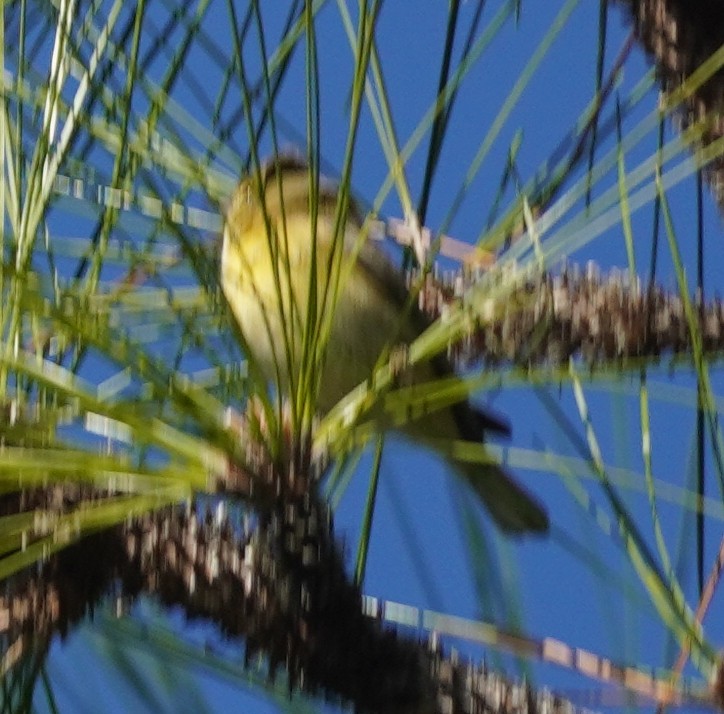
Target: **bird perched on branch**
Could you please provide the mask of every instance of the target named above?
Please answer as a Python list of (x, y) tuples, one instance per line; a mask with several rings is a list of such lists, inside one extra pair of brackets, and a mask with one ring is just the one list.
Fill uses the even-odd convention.
[[(361, 237), (364, 220), (353, 201), (340, 201), (338, 185), (320, 176), (317, 183), (306, 162), (291, 156), (279, 156), (262, 167), (261, 171), (243, 180), (233, 196), (225, 221), (221, 265), (221, 285), (245, 340), (250, 356), (267, 379), (275, 381), (281, 391), (292, 396), (311, 389), (316, 409), (325, 414), (347, 393), (369, 378), (382, 353), (398, 345), (409, 345), (430, 323), (410, 300), (403, 278), (375, 242)], [(498, 464), (450, 461), (455, 473), (462, 477), (482, 502), (499, 527), (507, 533), (546, 532), (549, 522), (544, 508)], [(453, 438), (481, 443), (486, 433), (509, 436), (509, 424), (463, 401), (424, 415), (399, 427), (404, 436), (423, 443)], [(414, 384), (454, 375), (446, 355), (439, 355), (428, 362), (410, 369)]]

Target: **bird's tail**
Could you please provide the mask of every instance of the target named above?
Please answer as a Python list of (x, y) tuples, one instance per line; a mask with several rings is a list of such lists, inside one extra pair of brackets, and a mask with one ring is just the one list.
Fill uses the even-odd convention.
[[(507, 533), (520, 534), (528, 532), (543, 533), (548, 530), (549, 522), (547, 513), (537, 500), (520, 485), (499, 464), (489, 463), (455, 462), (454, 467), (476, 493), (498, 525)], [(468, 441), (479, 442), (483, 440), (486, 433), (495, 433), (506, 436), (510, 436), (510, 427), (506, 421), (488, 412), (476, 409), (467, 402), (462, 402), (451, 407), (451, 414), (460, 438)]]
[(452, 464), (456, 471), (468, 484), (482, 502), (499, 527), (509, 534), (544, 533), (549, 529), (549, 519), (547, 513), (537, 500), (520, 485), (499, 464), (464, 462), (457, 461)]
[[(500, 528), (508, 534), (545, 533), (549, 527), (549, 519), (546, 511), (536, 498), (532, 495), (499, 465), (494, 463), (465, 462), (449, 459), (452, 468), (468, 483)], [(425, 440), (434, 448), (434, 442), (440, 439), (459, 439), (481, 444), (486, 435), (510, 436), (510, 426), (506, 420), (489, 412), (476, 409), (467, 402), (461, 402), (450, 407), (430, 414), (406, 425), (405, 432), (414, 439)]]

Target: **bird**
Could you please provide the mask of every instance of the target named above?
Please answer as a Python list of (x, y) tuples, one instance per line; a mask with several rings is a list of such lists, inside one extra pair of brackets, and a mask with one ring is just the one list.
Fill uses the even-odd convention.
[[(320, 175), (316, 190), (312, 191), (308, 162), (296, 155), (280, 153), (238, 184), (225, 212), (219, 282), (253, 360), (267, 380), (274, 381), (281, 392), (297, 389), (302, 376), (303, 341), (319, 340), (325, 320), (328, 329), (326, 350), (310, 372), (316, 375), (316, 408), (322, 415), (359, 384), (368, 380), (383, 350), (410, 344), (431, 322), (410, 300), (405, 280), (375, 240), (359, 240), (364, 221), (359, 205), (350, 197), (342, 231), (335, 228), (339, 188), (334, 181)], [(456, 461), (445, 455), (454, 472), (466, 482), (502, 531), (509, 535), (544, 534), (550, 529), (546, 508), (499, 464)], [(427, 440), (459, 439), (481, 443), (487, 434), (510, 437), (511, 429), (507, 420), (477, 408), (465, 399), (394, 428), (411, 440), (430, 446)], [(423, 365), (411, 368), (414, 384), (455, 375), (447, 355), (439, 355)], [(335, 300), (335, 281), (327, 280), (341, 265), (350, 267), (341, 275)]]

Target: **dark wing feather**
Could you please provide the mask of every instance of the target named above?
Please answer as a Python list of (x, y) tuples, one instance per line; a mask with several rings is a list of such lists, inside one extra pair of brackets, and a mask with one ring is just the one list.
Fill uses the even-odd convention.
[[(399, 272), (379, 248), (373, 244), (366, 242), (359, 254), (358, 264), (365, 272), (369, 281), (375, 284), (377, 289), (386, 293), (389, 299), (395, 302), (402, 311), (409, 298), (409, 292)], [(452, 410), (462, 438), (471, 441), (481, 441), (488, 431), (507, 438), (511, 435), (511, 425), (504, 417), (472, 407), (467, 401), (453, 405)], [(416, 334), (399, 335), (403, 341), (412, 340), (432, 323), (414, 304), (410, 308), (410, 319)], [(451, 375), (454, 371), (450, 361), (445, 354), (438, 354), (431, 361), (435, 376), (442, 378)]]

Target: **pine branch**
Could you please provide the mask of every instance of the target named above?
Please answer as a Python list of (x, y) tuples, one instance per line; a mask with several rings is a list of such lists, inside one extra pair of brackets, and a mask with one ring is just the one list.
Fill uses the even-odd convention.
[[(481, 362), (486, 365), (509, 363), (526, 366), (566, 364), (570, 359), (579, 359), (591, 368), (609, 366), (614, 359), (623, 363), (630, 360), (652, 364), (665, 355), (685, 357), (692, 355), (692, 341), (700, 336), (704, 353), (712, 356), (724, 350), (724, 307), (718, 298), (704, 304), (694, 302), (696, 333), (694, 338), (687, 319), (685, 301), (680, 294), (653, 285), (644, 289), (638, 279), (632, 281), (627, 273), (615, 271), (603, 276), (592, 264), (584, 271), (573, 267), (556, 276), (540, 274), (523, 281), (500, 301), (485, 299), (482, 304), (464, 296), (464, 307), (470, 314), (472, 327), (469, 334), (453, 351), (458, 361), (464, 363)], [(429, 279), (420, 293), (420, 307), (432, 318), (443, 316), (454, 297), (466, 287), (462, 279), (444, 284)]]
[[(539, 696), (471, 662), (460, 661), (422, 642), (405, 640), (363, 615), (360, 594), (350, 581), (334, 538), (331, 515), (313, 494), (323, 461), (299, 448), (286, 447), (286, 465), (269, 463), (265, 448), (250, 446), (246, 470), (231, 468), (220, 488), (254, 503), (259, 521), (253, 533), (244, 533), (227, 519), (220, 520), (179, 507), (157, 511), (118, 527), (90, 535), (52, 556), (38, 568), (6, 580), (0, 606), (2, 673), (12, 672), (29, 657), (45, 651), (55, 634), (64, 635), (110, 594), (132, 599), (142, 592), (184, 609), (188, 617), (202, 617), (216, 623), (225, 635), (244, 638), (247, 659), (260, 652), (268, 660), (271, 675), (280, 667), (286, 671), (292, 688), (355, 704), (359, 711), (540, 711), (542, 706), (568, 706)], [(690, 354), (691, 336), (681, 297), (655, 287), (645, 290), (619, 272), (602, 278), (595, 270), (569, 270), (556, 277), (542, 275), (514, 290), (501, 308), (478, 305), (474, 314), (497, 314), (495, 320), (474, 320), (475, 328), (456, 352), (461, 360), (510, 361), (519, 364), (560, 363), (577, 356), (594, 366), (613, 359), (655, 358), (665, 353)], [(27, 534), (30, 540), (46, 533), (56, 516), (108, 495), (88, 486), (63, 484), (2, 495), (0, 513), (34, 512), (37, 534)], [(704, 348), (711, 352), (721, 349), (723, 309), (717, 300), (697, 310)], [(427, 281), (420, 304), (432, 317), (440, 314), (454, 295), (456, 286)], [(263, 426), (252, 403), (249, 414), (235, 426), (246, 443)]]
[(256, 654), (265, 655), (271, 676), (280, 667), (286, 670), (291, 687), (332, 700), (352, 703), (361, 712), (562, 712), (574, 709), (548, 692), (536, 693), (474, 663), (429, 647), (425, 641), (404, 639), (362, 613), (360, 594), (345, 573), (343, 560), (334, 543), (332, 521), (326, 506), (309, 495), (289, 500), (279, 499), (276, 509), (264, 516), (254, 533), (241, 533), (225, 518), (221, 520), (180, 507), (166, 509), (86, 538), (53, 556), (39, 568), (6, 580), (0, 603), (2, 670), (6, 677), (51, 642), (56, 634), (64, 635), (111, 593), (125, 599), (143, 593), (157, 597), (165, 604), (182, 608), (188, 617), (212, 620), (226, 636), (244, 637), (247, 661)]
[[(656, 64), (664, 91), (669, 92), (679, 87), (687, 77), (724, 44), (724, 5), (717, 0), (616, 0), (626, 7), (638, 39)], [(724, 71), (719, 70), (686, 100), (679, 115), (683, 127), (688, 127), (699, 121), (704, 121), (707, 128), (702, 137), (703, 147), (724, 136)], [(704, 171), (714, 191), (720, 210), (724, 210), (724, 158), (718, 157)]]

